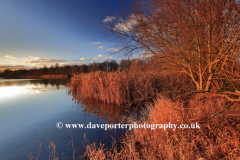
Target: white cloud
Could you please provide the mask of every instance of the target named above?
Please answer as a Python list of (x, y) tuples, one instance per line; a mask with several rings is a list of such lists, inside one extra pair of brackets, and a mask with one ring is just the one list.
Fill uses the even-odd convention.
[(98, 49), (101, 49), (105, 46), (99, 46)]
[(51, 59), (47, 59), (38, 57), (34, 57), (36, 58), (33, 58), (33, 60), (27, 60), (24, 62), (29, 63), (54, 63), (61, 62), (65, 62), (65, 60), (63, 59), (59, 59), (55, 58)]
[(136, 55), (134, 55), (130, 58), (133, 59), (139, 59), (140, 57)]
[(7, 55), (4, 57), (9, 58), (15, 58), (15, 57), (11, 55)]
[(100, 54), (96, 57), (95, 57), (91, 59), (97, 60), (98, 59), (104, 59), (102, 57), (104, 56)]
[(108, 51), (115, 51), (115, 52), (119, 51), (119, 48), (109, 48), (105, 50)]
[(81, 62), (69, 62), (67, 63), (59, 63), (60, 66), (64, 66), (71, 65), (69, 66), (73, 65), (77, 65), (75, 64), (79, 63)]
[(106, 57), (106, 59), (112, 59), (114, 57), (112, 56), (108, 56), (110, 57)]
[(150, 53), (145, 50), (139, 53), (140, 58), (148, 58), (153, 56), (154, 55)]
[(118, 22), (114, 27), (114, 30), (116, 30), (120, 32), (128, 32), (132, 30), (134, 26), (136, 26), (138, 23), (138, 21), (142, 22), (143, 21), (146, 23), (148, 23), (148, 21), (146, 17), (139, 15), (131, 14), (133, 15), (130, 15), (127, 21), (123, 20), (124, 19), (119, 20), (119, 24)]
[(80, 58), (80, 60), (85, 60), (87, 58)]
[(106, 17), (103, 21), (104, 23), (114, 21), (112, 20), (117, 19), (115, 17), (111, 16), (106, 16)]
[(90, 44), (101, 44), (101, 42), (93, 42)]

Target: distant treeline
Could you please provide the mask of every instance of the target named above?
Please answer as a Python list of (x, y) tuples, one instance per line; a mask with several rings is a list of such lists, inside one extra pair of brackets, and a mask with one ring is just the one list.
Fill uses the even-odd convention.
[(118, 64), (115, 60), (100, 62), (94, 62), (87, 65), (86, 64), (78, 65), (74, 65), (59, 66), (58, 63), (54, 66), (49, 67), (45, 66), (43, 68), (23, 69), (17, 70), (13, 70), (7, 69), (0, 73), (0, 77), (9, 78), (43, 78), (52, 77), (49, 75), (67, 75), (67, 77), (71, 77), (73, 74), (77, 74), (93, 72), (98, 71), (106, 71), (127, 70), (141, 70), (143, 71), (152, 70), (160, 67), (160, 65), (166, 65), (166, 64), (158, 59), (150, 58), (147, 58), (143, 59), (122, 59)]
[(87, 65), (86, 64), (78, 65), (74, 65), (70, 66), (70, 65), (63, 66), (59, 66), (57, 62), (55, 66), (52, 66), (48, 68), (46, 65), (42, 68), (38, 68), (34, 67), (33, 69), (25, 69), (13, 70), (7, 69), (0, 73), (0, 77), (9, 78), (34, 78), (43, 77), (43, 75), (66, 75), (70, 77), (74, 74), (82, 73), (86, 73), (98, 71), (100, 70), (105, 71), (112, 71), (128, 69), (133, 61), (138, 61), (136, 60), (124, 59), (119, 62), (118, 64), (115, 60), (101, 62), (97, 63), (98, 62), (91, 63)]

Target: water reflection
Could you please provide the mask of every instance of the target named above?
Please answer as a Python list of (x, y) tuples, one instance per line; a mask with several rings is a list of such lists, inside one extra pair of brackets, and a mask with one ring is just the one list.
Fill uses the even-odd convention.
[[(14, 79), (8, 80), (4, 79), (0, 79), (0, 100), (17, 96), (20, 96), (28, 94), (38, 94), (44, 92), (51, 91), (64, 90), (63, 87), (65, 87), (67, 82), (67, 80), (60, 80), (54, 79), (50, 80), (32, 79)], [(50, 85), (53, 87), (48, 87)]]
[(70, 79), (0, 79), (0, 87), (7, 86), (20, 86), (31, 85), (29, 84), (37, 86), (40, 85), (45, 85), (45, 87), (49, 86), (47, 85), (56, 86), (57, 89), (60, 86), (58, 85), (62, 85), (66, 86), (66, 85), (69, 80)]
[(85, 112), (89, 115), (94, 114), (99, 118), (102, 120), (107, 120), (109, 124), (110, 123), (127, 123), (130, 119), (137, 118), (139, 115), (141, 111), (141, 109), (140, 108), (136, 109), (132, 106), (126, 105), (119, 106), (114, 104), (109, 105), (102, 102), (90, 99), (82, 99), (81, 95), (77, 93), (77, 89), (72, 87), (69, 83), (68, 86), (68, 95), (72, 96), (72, 100)]
[[(25, 80), (8, 80), (0, 79), (0, 159), (27, 159), (27, 152), (33, 155), (38, 155), (39, 144), (43, 141), (40, 157), (40, 159), (48, 159), (50, 150), (47, 150), (49, 144), (48, 140), (52, 140), (56, 146), (60, 159), (66, 159), (72, 156), (72, 147), (67, 145), (71, 140), (71, 129), (60, 129), (56, 128), (56, 122), (62, 122), (65, 124), (77, 124), (79, 123), (87, 125), (89, 122), (97, 124), (102, 123), (104, 124), (112, 122), (117, 123), (126, 121), (130, 116), (134, 115), (132, 107), (127, 109), (123, 106), (108, 105), (95, 101), (87, 99), (83, 100), (80, 95), (77, 95), (75, 90), (68, 88), (68, 97), (66, 93), (67, 80), (61, 79), (38, 80), (38, 79), (33, 80), (29, 79)], [(75, 152), (79, 155), (83, 153), (84, 149), (81, 143), (85, 133), (90, 144), (94, 142), (99, 144), (100, 142), (111, 147), (112, 137), (121, 137), (125, 130), (120, 129), (116, 130), (90, 129), (74, 129), (72, 133), (74, 138), (75, 147), (80, 149)], [(61, 156), (62, 151), (64, 151), (64, 157)]]

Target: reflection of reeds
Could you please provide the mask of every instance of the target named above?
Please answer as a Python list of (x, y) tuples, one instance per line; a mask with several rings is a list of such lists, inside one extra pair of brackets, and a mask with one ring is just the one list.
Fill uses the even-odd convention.
[(87, 113), (88, 115), (93, 114), (94, 114), (99, 118), (102, 120), (106, 120), (110, 123), (112, 123), (127, 122), (130, 116), (135, 117), (135, 115), (138, 115), (141, 108), (135, 109), (132, 107), (127, 107), (127, 109), (125, 105), (119, 105), (121, 106), (114, 104), (106, 104), (100, 101), (93, 100), (88, 98), (87, 99), (83, 99), (81, 95), (77, 94), (75, 90), (70, 87), (68, 87), (68, 93), (71, 97), (72, 95), (72, 100), (81, 107), (83, 111)]
[(94, 114), (98, 117), (102, 119), (100, 120), (106, 119), (104, 120), (108, 120), (109, 123), (115, 122), (113, 123), (125, 122), (127, 121), (129, 116), (130, 116), (131, 111), (130, 109), (126, 110), (125, 109), (124, 107), (115, 105), (113, 104), (105, 104), (101, 102), (95, 101), (88, 99), (82, 99), (80, 105), (84, 112), (88, 113), (88, 115), (93, 114)]

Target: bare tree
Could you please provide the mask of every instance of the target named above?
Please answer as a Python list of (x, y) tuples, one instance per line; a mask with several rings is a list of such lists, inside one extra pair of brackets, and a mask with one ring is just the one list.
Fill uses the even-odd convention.
[(104, 21), (108, 32), (112, 34), (121, 46), (119, 52), (125, 51), (124, 54), (129, 55), (137, 52), (145, 55), (150, 54), (158, 58), (162, 58), (172, 66), (171, 69), (181, 73), (184, 73), (190, 76), (196, 87), (199, 92), (211, 92), (211, 88), (215, 88), (214, 93), (225, 97), (232, 101), (240, 101), (240, 90), (239, 86), (240, 80), (240, 66), (239, 62), (240, 44), (240, 4), (239, 0), (146, 0), (135, 0), (129, 9), (122, 7), (120, 16), (115, 16), (109, 17)]

